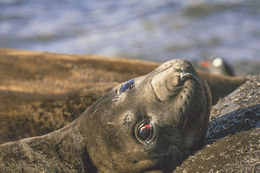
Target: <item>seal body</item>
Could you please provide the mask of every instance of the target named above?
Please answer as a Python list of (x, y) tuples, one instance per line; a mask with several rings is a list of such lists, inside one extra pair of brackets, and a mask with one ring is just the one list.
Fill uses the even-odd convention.
[[(119, 58), (109, 58), (96, 55), (72, 55), (42, 52), (38, 52), (0, 48), (0, 144), (3, 143), (20, 139), (27, 137), (43, 135), (52, 132), (65, 126), (82, 114), (91, 104), (118, 84), (135, 77), (144, 75), (152, 71), (161, 64), (157, 63)], [(214, 75), (204, 71), (197, 70), (198, 74), (207, 81), (211, 91), (213, 104), (233, 91), (245, 81), (245, 78), (220, 75)]]
[(21, 171), (30, 172), (116, 172), (142, 172), (154, 170), (171, 170), (201, 145), (207, 128), (210, 108), (211, 104), (211, 96), (207, 85), (200, 77), (189, 62), (184, 60), (173, 60), (163, 64), (150, 73), (144, 76), (138, 77), (117, 86), (90, 106), (81, 116), (65, 127), (59, 130), (43, 136), (24, 139), (19, 141), (6, 143), (0, 146), (0, 170), (6, 172), (17, 172)]
[(79, 133), (77, 124), (76, 126), (72, 123), (62, 129), (46, 135), (38, 137), (26, 138), (19, 141), (7, 143), (0, 145), (0, 172), (12, 173), (23, 172), (33, 173), (34, 172), (46, 172), (50, 173), (59, 172), (70, 172), (74, 173), (79, 172), (97, 172), (95, 166), (93, 166), (91, 161), (89, 158), (85, 148), (83, 139)]

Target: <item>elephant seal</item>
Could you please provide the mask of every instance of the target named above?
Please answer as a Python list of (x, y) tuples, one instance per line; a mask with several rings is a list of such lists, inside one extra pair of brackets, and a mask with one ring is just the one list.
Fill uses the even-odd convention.
[[(73, 55), (43, 52), (39, 52), (10, 49), (0, 49), (0, 144), (7, 142), (21, 139), (27, 137), (38, 136), (49, 133), (65, 126), (84, 112), (86, 108), (103, 95), (118, 84), (135, 77), (144, 75), (152, 71), (161, 64), (159, 63), (128, 59), (118, 58), (109, 58), (96, 55)], [(207, 81), (211, 91), (213, 105), (220, 99), (229, 94), (247, 80), (243, 77), (232, 77), (228, 76), (211, 74), (197, 69), (198, 74)]]
[(63, 128), (43, 136), (28, 138), (13, 142), (10, 142), (0, 145), (0, 168), (1, 172), (93, 172), (142, 172), (156, 170), (172, 170), (184, 159), (201, 145), (207, 128), (211, 103), (211, 98), (210, 91), (205, 81), (201, 78), (188, 61), (179, 59), (166, 62), (147, 75), (135, 78), (119, 85), (114, 88), (94, 103), (82, 114), (75, 120)]

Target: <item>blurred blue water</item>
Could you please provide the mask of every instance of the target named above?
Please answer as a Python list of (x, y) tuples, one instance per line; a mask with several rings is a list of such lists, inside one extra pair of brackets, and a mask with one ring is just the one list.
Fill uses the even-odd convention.
[(184, 0), (180, 1), (174, 0), (150, 0), (146, 1), (132, 0), (45, 0), (0, 0), (0, 47), (14, 48), (45, 51), (79, 54), (99, 54), (109, 56), (117, 56), (157, 61), (164, 61), (173, 58), (182, 57), (193, 60), (210, 56), (218, 56), (226, 58), (230, 61), (245, 60), (260, 60), (260, 0)]

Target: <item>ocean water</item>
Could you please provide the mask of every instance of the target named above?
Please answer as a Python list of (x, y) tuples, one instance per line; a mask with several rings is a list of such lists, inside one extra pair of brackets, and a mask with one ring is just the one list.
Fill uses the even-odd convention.
[(246, 61), (255, 60), (260, 61), (260, 0), (183, 0), (179, 1), (175, 0), (149, 0), (145, 1), (133, 0), (30, 0), (0, 0), (0, 47), (45, 51), (75, 54), (96, 54), (108, 56), (124, 57), (162, 62), (169, 59), (181, 57), (191, 60), (203, 59), (212, 56), (222, 57), (231, 62), (236, 61)]

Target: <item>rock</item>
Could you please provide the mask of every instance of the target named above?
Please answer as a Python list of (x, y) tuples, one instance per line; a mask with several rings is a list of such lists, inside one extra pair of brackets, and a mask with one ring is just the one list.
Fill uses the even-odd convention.
[(256, 128), (249, 131), (245, 131), (225, 138), (221, 139), (197, 152), (194, 156), (189, 157), (181, 166), (174, 171), (174, 173), (193, 172), (209, 172), (213, 173), (218, 172), (260, 172), (259, 154), (260, 155), (259, 143), (260, 129)]

